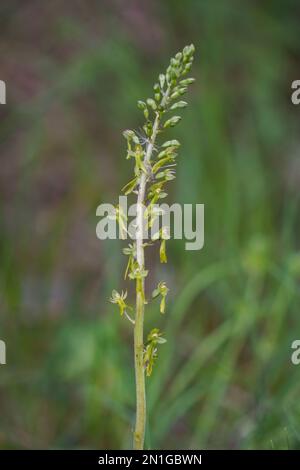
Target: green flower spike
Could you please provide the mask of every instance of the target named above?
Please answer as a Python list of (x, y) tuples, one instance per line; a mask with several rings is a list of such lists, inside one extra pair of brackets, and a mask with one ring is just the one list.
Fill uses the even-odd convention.
[[(159, 255), (161, 263), (167, 263), (166, 240), (170, 238), (167, 227), (157, 226), (157, 233), (151, 236), (150, 244), (145, 242), (144, 229), (154, 229), (162, 214), (156, 207), (156, 203), (167, 197), (166, 187), (168, 182), (175, 179), (176, 160), (180, 145), (179, 141), (170, 137), (161, 139), (162, 134), (166, 134), (181, 121), (181, 113), (187, 105), (183, 98), (190, 84), (194, 82), (194, 78), (186, 78), (193, 64), (195, 47), (192, 43), (172, 57), (165, 72), (160, 74), (154, 84), (152, 96), (138, 101), (137, 106), (141, 110), (144, 120), (140, 127), (142, 134), (129, 129), (122, 132), (127, 144), (126, 159), (134, 164), (132, 177), (122, 190), (125, 195), (135, 194), (137, 202), (146, 208), (137, 214), (135, 225), (137, 233), (143, 235), (135, 238), (135, 242), (123, 249), (123, 253), (128, 257), (125, 273), (125, 279), (135, 282), (135, 310), (133, 319), (129, 317), (128, 312), (129, 307), (126, 303), (127, 291), (119, 293), (114, 290), (110, 301), (118, 305), (121, 315), (127, 318), (134, 326), (134, 358), (136, 393), (136, 414), (135, 427), (133, 435), (133, 447), (137, 450), (143, 449), (146, 423), (146, 404), (145, 375), (150, 376), (156, 359), (158, 346), (166, 341), (158, 329), (154, 327), (144, 342), (145, 295), (145, 290), (148, 272), (145, 265), (145, 248), (159, 242)], [(166, 308), (166, 297), (169, 290), (165, 282), (159, 282), (153, 293), (153, 297), (160, 297), (160, 312), (164, 315)], [(122, 239), (127, 232), (127, 218), (118, 205), (115, 212), (110, 218), (118, 221)]]

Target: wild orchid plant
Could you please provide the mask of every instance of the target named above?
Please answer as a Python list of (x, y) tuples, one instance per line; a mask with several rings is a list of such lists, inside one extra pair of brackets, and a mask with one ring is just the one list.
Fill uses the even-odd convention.
[[(154, 86), (154, 97), (143, 101), (138, 101), (138, 108), (142, 110), (145, 118), (143, 129), (143, 136), (132, 130), (126, 130), (123, 134), (127, 142), (127, 159), (134, 159), (134, 177), (122, 190), (126, 196), (132, 193), (137, 195), (135, 241), (122, 251), (128, 258), (125, 276), (136, 283), (136, 305), (134, 318), (128, 313), (133, 310), (127, 303), (127, 291), (119, 293), (114, 290), (110, 301), (118, 305), (121, 315), (127, 318), (134, 326), (134, 353), (136, 388), (136, 419), (134, 435), (134, 449), (143, 449), (144, 443), (146, 415), (145, 373), (150, 377), (157, 354), (157, 346), (166, 342), (158, 328), (151, 329), (144, 344), (144, 312), (145, 306), (148, 302), (145, 297), (145, 280), (149, 271), (145, 269), (144, 254), (145, 248), (156, 241), (160, 242), (159, 254), (161, 263), (167, 263), (166, 246), (166, 240), (169, 238), (166, 227), (162, 227), (156, 234), (152, 236), (151, 243), (145, 243), (144, 234), (146, 229), (151, 228), (160, 214), (154, 209), (159, 200), (166, 197), (165, 184), (175, 178), (176, 157), (180, 143), (176, 140), (167, 140), (159, 146), (156, 139), (167, 130), (179, 123), (182, 117), (175, 115), (169, 117), (171, 113), (187, 106), (186, 102), (181, 100), (181, 96), (185, 94), (189, 85), (194, 82), (194, 78), (185, 78), (192, 66), (195, 47), (191, 44), (178, 53), (171, 60), (165, 74), (160, 74), (157, 82)], [(165, 282), (160, 282), (152, 294), (153, 298), (160, 297), (160, 312), (164, 315), (166, 307), (166, 297), (169, 290)], [(118, 204), (115, 211), (115, 215), (122, 233), (127, 233), (126, 216)]]

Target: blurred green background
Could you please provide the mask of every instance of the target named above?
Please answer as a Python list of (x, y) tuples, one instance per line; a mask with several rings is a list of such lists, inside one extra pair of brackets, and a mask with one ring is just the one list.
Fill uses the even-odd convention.
[(190, 104), (172, 135), (182, 142), (176, 182), (171, 183), (169, 202), (205, 203), (205, 246), (201, 252), (184, 251), (184, 241), (171, 241), (168, 246), (169, 263), (161, 266), (157, 255), (146, 261), (152, 272), (151, 287), (164, 278), (171, 287), (167, 315), (159, 316), (157, 303), (147, 309), (146, 332), (156, 326), (162, 329), (169, 343), (160, 348), (160, 356), (151, 379), (147, 380), (148, 410), (147, 448), (201, 448), (274, 449), (300, 448), (300, 367), (291, 364), (291, 342), (300, 338), (299, 303), (300, 258), (299, 254), (300, 110), (290, 102), (291, 82), (300, 78), (299, 1), (178, 0), (28, 1), (1, 1), (0, 78), (7, 84), (7, 105), (0, 105), (0, 192), (1, 196), (0, 243), (0, 336), (7, 344), (7, 365), (0, 367), (0, 448), (129, 448), (131, 444), (135, 401), (131, 327), (108, 301), (112, 289), (125, 287), (122, 278), (125, 261), (120, 241), (99, 241), (96, 237), (96, 207), (102, 202), (116, 203), (121, 189), (133, 172), (125, 157), (124, 128), (138, 128), (143, 122), (135, 101), (149, 97), (157, 74), (165, 69), (171, 56), (191, 41), (196, 45), (196, 58), (192, 75), (198, 80), (187, 96)]

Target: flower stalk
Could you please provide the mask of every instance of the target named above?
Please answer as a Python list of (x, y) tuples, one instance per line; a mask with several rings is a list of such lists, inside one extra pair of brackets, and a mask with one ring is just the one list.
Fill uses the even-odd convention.
[[(164, 142), (159, 148), (157, 144), (157, 139), (159, 135), (180, 122), (181, 116), (164, 117), (167, 113), (186, 107), (187, 103), (181, 100), (177, 101), (187, 90), (188, 85), (194, 82), (194, 78), (183, 78), (191, 70), (195, 47), (191, 44), (178, 53), (171, 60), (165, 74), (160, 74), (154, 86), (154, 97), (138, 103), (138, 108), (142, 110), (146, 121), (143, 127), (144, 136), (139, 136), (135, 131), (126, 130), (123, 134), (127, 142), (127, 159), (134, 158), (134, 178), (124, 186), (123, 191), (126, 196), (132, 193), (137, 194), (136, 224), (135, 242), (124, 249), (123, 253), (129, 257), (124, 277), (135, 281), (136, 298), (134, 319), (129, 316), (128, 311), (131, 307), (125, 302), (127, 291), (119, 293), (114, 290), (110, 301), (118, 305), (121, 314), (130, 321), (134, 329), (134, 359), (136, 390), (136, 418), (133, 439), (133, 447), (138, 450), (144, 448), (146, 417), (146, 403), (145, 374), (150, 377), (158, 352), (158, 345), (166, 342), (159, 329), (155, 328), (148, 334), (146, 344), (144, 342), (144, 320), (145, 306), (148, 302), (145, 296), (145, 280), (149, 272), (145, 269), (145, 247), (160, 240), (159, 258), (161, 263), (167, 263), (166, 244), (168, 227), (162, 227), (158, 233), (152, 236), (151, 243), (145, 243), (144, 234), (146, 229), (153, 226), (155, 219), (159, 217), (160, 213), (154, 210), (154, 205), (168, 194), (163, 190), (166, 183), (175, 179), (175, 161), (180, 143), (175, 139)], [(160, 297), (160, 313), (164, 314), (166, 309), (166, 297), (169, 290), (165, 282), (161, 281), (153, 292), (152, 298)], [(125, 223), (124, 218), (117, 206), (115, 218), (118, 222), (123, 233), (127, 233), (124, 227)]]
[[(144, 322), (144, 300), (145, 296), (144, 277), (140, 281), (136, 278), (136, 311), (134, 331), (134, 352), (135, 370), (136, 392), (136, 420), (134, 434), (134, 440), (133, 447), (138, 450), (143, 449), (146, 423), (146, 396), (145, 385), (144, 362), (144, 342), (143, 338)], [(137, 212), (136, 227), (137, 225), (136, 247), (137, 263), (140, 270), (144, 270), (144, 242), (143, 237), (145, 221), (144, 220), (144, 213), (143, 209), (144, 205), (147, 177), (145, 172), (142, 172), (138, 183)], [(148, 145), (143, 165), (147, 166), (150, 162), (159, 126), (159, 116), (157, 113), (154, 124), (151, 139)]]

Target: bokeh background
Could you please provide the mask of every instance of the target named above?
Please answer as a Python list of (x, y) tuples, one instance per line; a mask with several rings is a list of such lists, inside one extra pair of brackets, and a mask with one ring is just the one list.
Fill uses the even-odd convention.
[(160, 356), (151, 379), (147, 380), (148, 410), (147, 448), (199, 448), (275, 449), (300, 448), (300, 367), (291, 364), (291, 342), (300, 338), (299, 303), (300, 259), (299, 255), (300, 109), (291, 103), (291, 82), (300, 78), (299, 1), (177, 0), (28, 1), (1, 0), (0, 77), (7, 85), (7, 105), (0, 105), (0, 186), (1, 190), (0, 265), (0, 337), (7, 343), (7, 365), (0, 367), (0, 448), (129, 448), (134, 417), (134, 383), (131, 327), (108, 301), (112, 289), (125, 287), (122, 278), (125, 262), (120, 241), (99, 241), (96, 237), (96, 207), (102, 202), (116, 203), (121, 189), (133, 172), (125, 157), (124, 128), (138, 128), (143, 122), (135, 101), (149, 97), (154, 82), (173, 54), (192, 41), (197, 49), (193, 73), (197, 80), (191, 89), (181, 125), (169, 134), (182, 142), (176, 181), (170, 185), (169, 202), (205, 203), (205, 248), (198, 252), (185, 251), (183, 241), (171, 241), (168, 246), (169, 263), (162, 267), (156, 254), (147, 259), (153, 287), (158, 280), (165, 279), (171, 287), (167, 313), (162, 318), (155, 303), (147, 309), (146, 332), (156, 326), (163, 330), (168, 341), (160, 350)]

